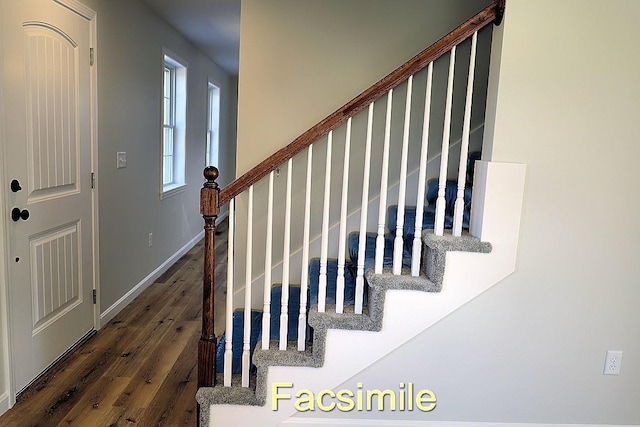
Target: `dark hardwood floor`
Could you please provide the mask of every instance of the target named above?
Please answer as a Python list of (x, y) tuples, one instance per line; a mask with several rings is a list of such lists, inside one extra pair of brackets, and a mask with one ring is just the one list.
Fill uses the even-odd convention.
[[(130, 304), (91, 338), (53, 368), (22, 394), (14, 407), (0, 417), (0, 426), (22, 427), (35, 426), (103, 426), (107, 427), (134, 426), (194, 426), (196, 421), (197, 344), (201, 331), (203, 242), (200, 242)], [(225, 220), (218, 229), (221, 233), (216, 236), (216, 336), (220, 337), (223, 327), (225, 303), (227, 223)]]

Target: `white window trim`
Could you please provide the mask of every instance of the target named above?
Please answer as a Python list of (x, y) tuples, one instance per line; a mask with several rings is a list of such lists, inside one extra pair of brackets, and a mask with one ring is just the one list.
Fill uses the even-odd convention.
[[(159, 157), (160, 167), (160, 198), (161, 200), (184, 191), (187, 187), (186, 176), (186, 134), (187, 112), (187, 78), (188, 66), (187, 62), (167, 49), (163, 47), (162, 76), (162, 97), (160, 120), (160, 153)], [(166, 64), (175, 68), (175, 77), (176, 81), (173, 95), (175, 98), (175, 121), (173, 129), (173, 182), (164, 185), (164, 134), (165, 130), (164, 111), (164, 76)]]
[[(205, 159), (205, 166), (213, 165), (219, 168), (220, 131), (220, 114), (221, 94), (222, 90), (220, 84), (214, 80), (210, 79), (209, 78), (207, 86), (207, 117), (206, 136)], [(212, 163), (210, 142), (211, 134), (211, 121), (212, 117), (211, 92), (212, 89), (217, 89), (218, 93), (217, 118), (217, 134), (216, 161)]]

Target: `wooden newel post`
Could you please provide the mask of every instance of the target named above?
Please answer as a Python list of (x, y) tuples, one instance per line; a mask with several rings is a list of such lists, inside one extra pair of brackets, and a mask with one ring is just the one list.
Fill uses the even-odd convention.
[(201, 337), (198, 346), (198, 387), (210, 387), (215, 386), (216, 364), (216, 346), (217, 342), (214, 331), (214, 280), (215, 258), (215, 222), (219, 212), (219, 190), (218, 185), (215, 181), (219, 175), (218, 168), (209, 166), (204, 169), (203, 174), (206, 180), (200, 193), (200, 210), (205, 222), (204, 228), (205, 232), (203, 292), (202, 329)]

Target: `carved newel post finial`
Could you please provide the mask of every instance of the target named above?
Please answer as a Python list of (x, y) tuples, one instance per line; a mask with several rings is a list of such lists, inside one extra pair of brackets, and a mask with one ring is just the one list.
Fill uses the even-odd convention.
[(203, 170), (203, 175), (206, 180), (201, 191), (201, 213), (205, 219), (219, 215), (219, 186), (215, 181), (219, 175), (218, 169), (214, 166), (208, 166)]
[(219, 170), (214, 166), (207, 166), (204, 170), (203, 172), (204, 178), (208, 181), (204, 184), (215, 184), (215, 187), (217, 187), (217, 183), (215, 183), (215, 181), (219, 176)]
[(201, 190), (200, 199), (200, 210), (205, 223), (204, 250), (203, 300), (202, 321), (202, 332), (198, 347), (198, 387), (208, 387), (215, 386), (215, 350), (217, 341), (214, 331), (214, 293), (215, 285), (214, 281), (215, 259), (215, 222), (219, 212), (219, 187), (215, 181), (219, 175), (218, 169), (213, 166), (208, 166), (203, 170), (203, 175), (206, 180)]

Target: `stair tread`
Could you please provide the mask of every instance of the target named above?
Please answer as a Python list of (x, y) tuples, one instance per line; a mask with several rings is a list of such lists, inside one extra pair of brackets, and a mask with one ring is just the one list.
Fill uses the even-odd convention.
[(492, 249), (491, 243), (482, 241), (465, 231), (463, 231), (461, 236), (452, 236), (451, 230), (446, 230), (442, 236), (436, 236), (432, 230), (424, 230), (422, 236), (422, 240), (425, 245), (431, 248), (443, 251), (460, 251), (471, 252), (490, 253)]
[(259, 406), (264, 405), (256, 395), (256, 376), (250, 374), (249, 387), (241, 387), (241, 374), (232, 374), (231, 386), (227, 387), (223, 386), (223, 374), (216, 374), (216, 385), (213, 387), (200, 387), (196, 394), (196, 400), (200, 405), (221, 404), (249, 405), (254, 406)]
[(391, 268), (384, 268), (381, 274), (374, 274), (373, 271), (368, 271), (365, 275), (370, 287), (377, 290), (410, 290), (435, 293), (441, 291), (441, 287), (423, 275), (417, 276), (411, 276), (410, 269), (403, 269), (400, 275), (393, 275)]
[(254, 355), (254, 362), (258, 367), (279, 366), (300, 366), (317, 367), (319, 366), (313, 355), (313, 350), (311, 345), (307, 343), (305, 350), (299, 352), (297, 345), (297, 341), (288, 341), (286, 350), (279, 350), (279, 341), (273, 339), (269, 345), (269, 349), (256, 348)]
[(309, 325), (316, 330), (336, 329), (370, 331), (377, 331), (381, 328), (369, 317), (369, 312), (368, 307), (363, 307), (363, 314), (356, 314), (354, 311), (355, 306), (344, 306), (344, 313), (336, 313), (335, 305), (327, 305), (325, 312), (319, 312), (317, 306), (312, 306), (309, 313)]

